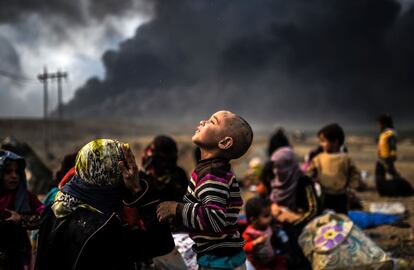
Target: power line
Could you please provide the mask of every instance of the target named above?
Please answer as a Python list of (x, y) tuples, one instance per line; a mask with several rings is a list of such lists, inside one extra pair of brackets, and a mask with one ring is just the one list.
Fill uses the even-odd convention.
[(35, 79), (29, 78), (25, 76), (18, 74), (13, 73), (8, 71), (2, 70), (0, 70), (0, 76), (6, 77), (13, 80), (17, 81), (26, 82), (31, 81), (35, 81)]

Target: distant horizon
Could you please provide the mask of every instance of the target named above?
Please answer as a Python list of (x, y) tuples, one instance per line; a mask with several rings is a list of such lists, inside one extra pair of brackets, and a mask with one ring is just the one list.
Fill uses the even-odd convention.
[[(182, 134), (187, 134), (192, 133), (194, 129), (200, 120), (195, 120), (191, 122), (180, 122), (178, 119), (171, 128), (171, 119), (159, 119), (159, 122), (154, 123), (154, 120), (135, 119), (103, 118), (98, 118), (89, 117), (87, 118), (65, 118), (61, 120), (54, 118), (50, 118), (47, 120), (56, 123), (60, 121), (65, 122), (69, 122), (83, 124), (92, 124), (90, 125), (104, 129), (106, 125), (109, 130), (116, 130), (116, 126), (119, 125), (119, 130), (125, 130), (128, 128), (125, 126), (131, 124), (133, 128), (140, 127), (146, 127), (151, 130), (155, 130), (159, 129), (162, 132), (177, 132), (182, 131)], [(314, 123), (307, 121), (306, 124), (295, 121), (286, 123), (280, 122), (272, 122), (261, 123), (254, 121), (249, 121), (254, 131), (261, 134), (270, 134), (278, 128), (282, 128), (291, 133), (297, 132), (310, 133), (316, 132), (318, 130), (324, 125), (331, 123), (332, 122), (324, 122)], [(365, 124), (361, 123), (355, 124), (351, 124), (347, 122), (338, 122), (348, 133), (357, 135), (358, 134), (375, 134), (379, 132), (374, 122)], [(35, 124), (43, 125), (44, 119), (41, 117), (0, 117), (0, 127), (4, 126), (5, 122), (9, 122), (13, 121), (16, 124), (27, 121), (32, 122)], [(410, 134), (414, 137), (414, 125), (411, 126), (402, 124), (400, 126), (397, 121), (396, 129), (399, 133)]]

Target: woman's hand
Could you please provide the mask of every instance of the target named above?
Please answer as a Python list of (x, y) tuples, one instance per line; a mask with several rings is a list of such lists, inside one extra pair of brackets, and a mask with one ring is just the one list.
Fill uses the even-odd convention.
[(301, 215), (292, 211), (287, 208), (280, 206), (274, 203), (273, 203), (271, 207), (272, 214), (274, 218), (278, 221), (282, 223), (293, 223), (299, 219), (300, 219)]
[(135, 158), (129, 146), (124, 144), (121, 148), (123, 152), (125, 159), (125, 161), (120, 161), (118, 165), (119, 165), (123, 177), (124, 183), (127, 189), (134, 193), (138, 193), (141, 190), (139, 174), (139, 170), (135, 160)]
[(21, 216), (15, 211), (7, 209), (4, 210), (7, 211), (10, 215), (10, 217), (4, 220), (7, 221), (11, 221), (17, 224), (20, 224), (21, 220)]

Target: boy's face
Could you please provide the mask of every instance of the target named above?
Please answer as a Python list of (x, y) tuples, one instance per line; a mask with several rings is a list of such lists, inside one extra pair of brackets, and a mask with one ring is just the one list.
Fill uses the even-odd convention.
[(16, 190), (19, 184), (20, 179), (18, 163), (15, 161), (11, 161), (6, 167), (4, 171), (3, 181), (2, 185), (2, 189), (6, 190), (7, 191), (11, 191)]
[(272, 219), (271, 211), (271, 207), (269, 206), (262, 210), (260, 216), (254, 219), (252, 223), (252, 224), (255, 228), (260, 230), (264, 230), (269, 226), (270, 226)]
[(324, 135), (325, 134), (320, 134), (319, 136), (320, 146), (323, 148), (324, 152), (331, 153), (339, 151), (339, 149), (338, 142), (336, 141), (332, 142), (327, 139)]
[(194, 143), (203, 149), (213, 149), (217, 148), (220, 141), (226, 137), (226, 129), (228, 125), (228, 121), (235, 115), (231, 113), (226, 111), (220, 111), (215, 113), (207, 120), (202, 120), (196, 130), (192, 138), (193, 143)]

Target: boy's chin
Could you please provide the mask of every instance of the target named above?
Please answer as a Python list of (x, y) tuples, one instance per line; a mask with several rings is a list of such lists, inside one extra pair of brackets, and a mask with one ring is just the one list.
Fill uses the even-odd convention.
[(192, 142), (197, 145), (198, 145), (198, 141), (199, 143), (198, 139), (198, 135), (196, 132), (192, 137)]

